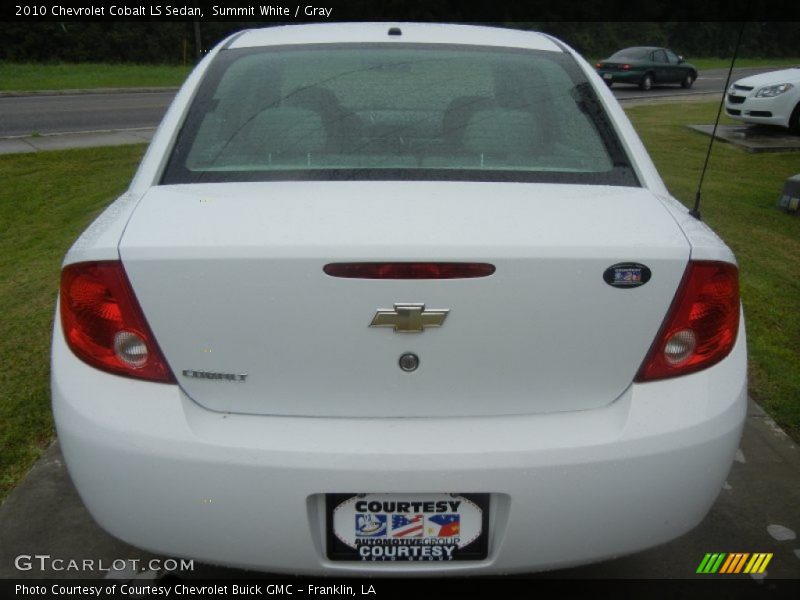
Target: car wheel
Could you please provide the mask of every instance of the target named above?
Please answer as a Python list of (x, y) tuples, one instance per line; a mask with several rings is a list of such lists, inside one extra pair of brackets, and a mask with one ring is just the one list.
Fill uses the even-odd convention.
[(648, 91), (652, 88), (653, 81), (653, 77), (651, 73), (646, 73), (639, 84), (639, 87), (641, 90)]
[(695, 80), (695, 76), (693, 72), (688, 72), (681, 83), (681, 87), (685, 89), (691, 88)]
[(796, 135), (800, 135), (800, 103), (794, 108), (794, 109), (790, 117), (789, 122), (789, 130)]

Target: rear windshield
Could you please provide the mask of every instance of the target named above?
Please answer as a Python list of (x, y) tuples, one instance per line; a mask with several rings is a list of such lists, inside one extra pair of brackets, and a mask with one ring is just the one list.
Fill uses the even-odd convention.
[(572, 58), (566, 53), (466, 46), (385, 44), (323, 45), (226, 50), (219, 53), (202, 83), (181, 130), (161, 183), (279, 180), (435, 179), (439, 180), (530, 181), (639, 185), (628, 160), (593, 90)]
[(643, 60), (648, 58), (650, 51), (648, 48), (635, 47), (621, 50), (613, 54), (610, 59), (618, 60), (622, 59), (639, 60)]

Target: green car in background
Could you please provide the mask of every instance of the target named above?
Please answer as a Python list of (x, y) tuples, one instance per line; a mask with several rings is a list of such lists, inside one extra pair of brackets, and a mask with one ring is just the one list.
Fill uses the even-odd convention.
[(692, 86), (698, 75), (697, 69), (692, 65), (684, 61), (683, 57), (666, 48), (654, 47), (631, 47), (619, 51), (596, 64), (597, 71), (609, 87), (614, 83), (622, 83), (638, 85), (641, 90), (650, 90), (654, 84), (679, 83), (685, 90)]

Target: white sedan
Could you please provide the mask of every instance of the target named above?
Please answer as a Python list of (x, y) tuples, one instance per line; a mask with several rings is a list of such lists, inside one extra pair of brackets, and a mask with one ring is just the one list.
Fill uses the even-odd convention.
[(786, 69), (760, 74), (738, 80), (728, 87), (725, 103), (726, 114), (733, 119), (752, 124), (775, 125), (790, 129), (793, 133), (800, 134), (800, 67)]
[(734, 255), (724, 243), (669, 194), (622, 109), (590, 65), (555, 38), (531, 32), (457, 25), (360, 23), (292, 26), (246, 31), (224, 40), (202, 60), (174, 99), (128, 190), (86, 230), (65, 257), (52, 352), (53, 408), (65, 459), (79, 494), (98, 523), (123, 541), (158, 553), (265, 571), (313, 574), (444, 574), (528, 572), (596, 561), (662, 544), (694, 528), (714, 504), (739, 444), (746, 408), (746, 345)]

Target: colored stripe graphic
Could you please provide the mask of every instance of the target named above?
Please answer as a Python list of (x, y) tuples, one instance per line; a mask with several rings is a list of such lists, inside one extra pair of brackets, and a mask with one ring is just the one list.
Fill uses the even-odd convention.
[(773, 557), (773, 553), (706, 553), (703, 559), (697, 569), (696, 573), (703, 574), (737, 574), (741, 573), (750, 574), (763, 574), (767, 566)]
[(766, 567), (771, 560), (773, 555), (772, 553), (758, 553), (753, 555), (750, 561), (745, 568), (744, 573), (762, 573), (765, 571)]
[(720, 569), (720, 573), (727, 573), (731, 572), (730, 570), (731, 566), (738, 558), (738, 554), (728, 554), (727, 558)]
[(725, 574), (731, 574), (740, 572), (743, 565), (749, 554), (747, 553), (731, 553), (719, 572)]
[(720, 566), (726, 555), (725, 553), (707, 553), (697, 570), (696, 573), (711, 574), (716, 573)]
[(740, 573), (745, 564), (745, 563), (750, 555), (749, 553), (741, 553), (739, 559), (732, 572), (737, 574)]
[(710, 560), (711, 555), (712, 554), (706, 553), (703, 559), (698, 567), (696, 571), (696, 573), (705, 573), (707, 565)]

